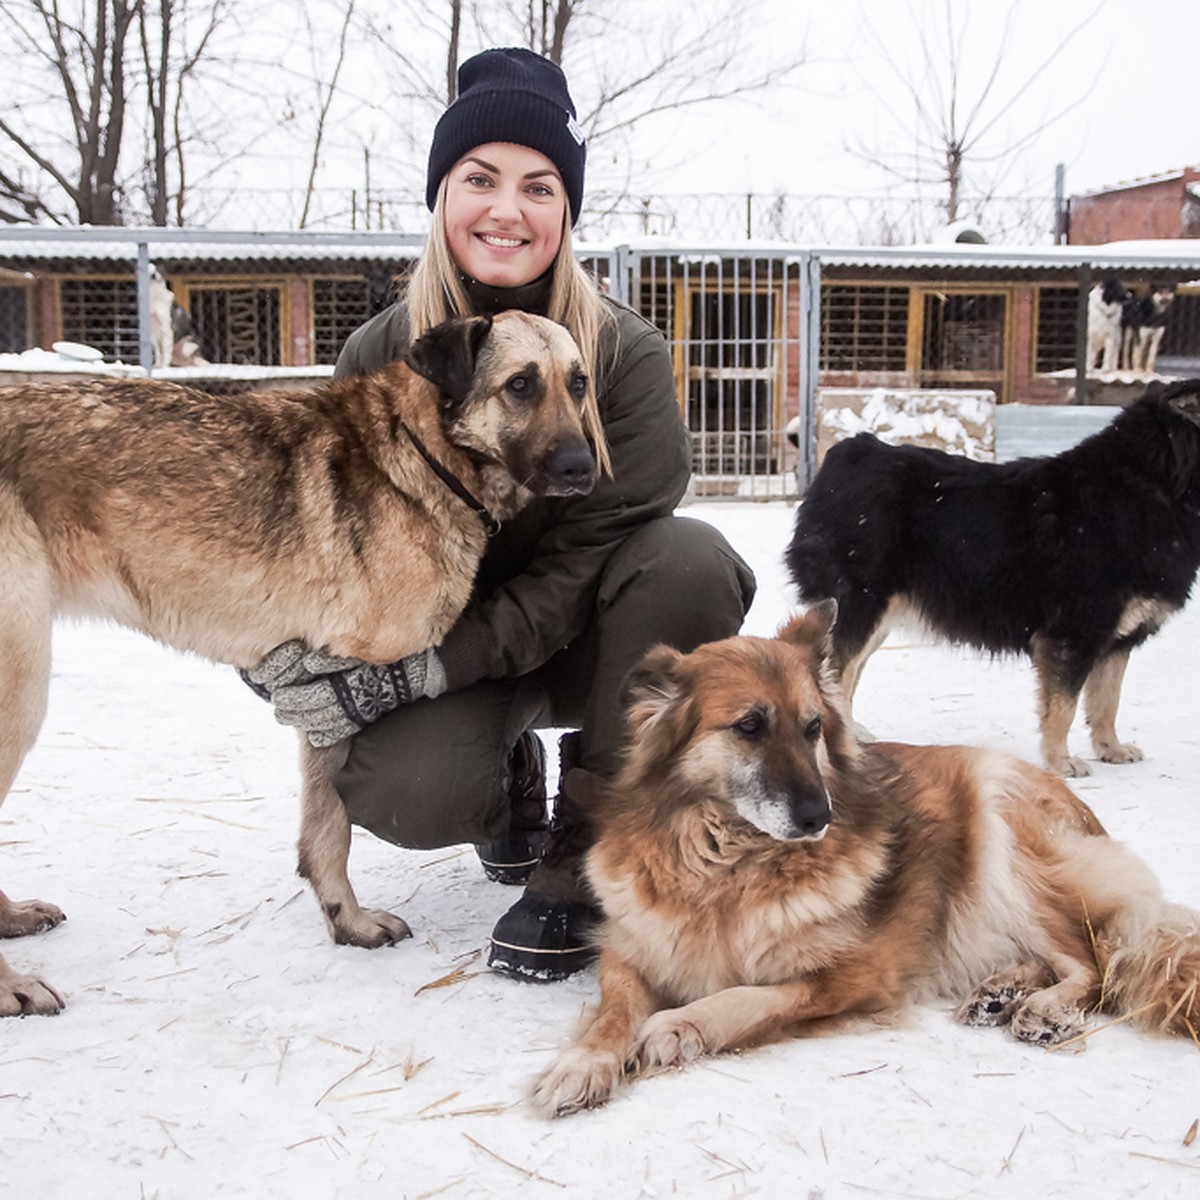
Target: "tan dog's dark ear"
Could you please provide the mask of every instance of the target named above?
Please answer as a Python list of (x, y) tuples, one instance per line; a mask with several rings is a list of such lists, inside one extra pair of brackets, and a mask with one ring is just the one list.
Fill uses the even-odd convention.
[(672, 672), (683, 656), (678, 651), (666, 646), (658, 646), (651, 649), (630, 672), (624, 681), (622, 699), (632, 729), (660, 715), (680, 694), (680, 688)]
[(461, 402), (469, 394), (474, 378), (478, 355), (492, 328), (492, 318), (488, 315), (447, 321), (431, 328), (413, 342), (403, 359), (409, 367), (437, 387), (443, 398), (453, 403)]
[(837, 602), (832, 597), (819, 602), (803, 613), (796, 616), (783, 626), (778, 635), (781, 640), (800, 647), (810, 647), (816, 650), (824, 657), (829, 651), (831, 631), (837, 616)]

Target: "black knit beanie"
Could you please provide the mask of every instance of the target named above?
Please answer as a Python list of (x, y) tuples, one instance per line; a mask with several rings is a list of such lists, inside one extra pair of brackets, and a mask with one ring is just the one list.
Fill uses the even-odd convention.
[(458, 97), (436, 124), (430, 150), (427, 177), (427, 205), (432, 211), (441, 179), (472, 148), (489, 143), (510, 143), (529, 147), (545, 155), (560, 172), (569, 202), (572, 226), (577, 221), (581, 208), (586, 153), (583, 133), (576, 121), (575, 109), (561, 68), (524, 47), (485, 50), (460, 65), (458, 72)]

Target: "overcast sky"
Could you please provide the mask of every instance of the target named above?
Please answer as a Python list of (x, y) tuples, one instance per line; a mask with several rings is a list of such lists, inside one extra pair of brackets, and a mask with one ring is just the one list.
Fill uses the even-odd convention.
[[(758, 98), (700, 105), (638, 123), (624, 144), (597, 145), (589, 158), (588, 190), (626, 189), (634, 195), (710, 193), (912, 197), (914, 186), (870, 161), (881, 152), (911, 156), (914, 119), (902, 80), (920, 78), (923, 35), (943, 69), (946, 13), (951, 11), (962, 49), (961, 105), (969, 108), (998, 64), (985, 115), (1004, 114), (978, 148), (1005, 169), (997, 183), (976, 153), (968, 162), (968, 197), (973, 191), (1005, 196), (1052, 196), (1056, 163), (1065, 164), (1068, 195), (1200, 164), (1196, 48), (1200, 43), (1200, 0), (765, 0), (740, 2), (761, 62), (804, 52), (807, 60), (792, 82)], [(201, 221), (219, 212), (226, 225), (244, 209), (255, 222), (286, 226), (288, 203), (303, 196), (310, 168), (319, 87), (332, 74), (343, 7), (333, 1), (311, 6), (322, 27), (310, 36), (283, 0), (249, 0), (221, 28), (198, 107), (211, 106), (208, 159), (198, 154), (189, 170), (194, 197), (207, 189), (218, 199), (194, 206)], [(394, 2), (360, 0), (358, 16), (370, 10), (386, 28), (377, 36), (354, 27), (335, 104), (329, 113), (316, 185), (329, 199), (323, 207), (345, 221), (351, 194), (419, 196), (436, 106), (407, 98), (392, 76), (393, 52), (436, 63), (443, 35), (436, 8), (424, 34)], [(604, 11), (628, 21), (645, 12), (646, 29), (569, 45), (566, 66), (583, 110), (590, 82), (622, 54), (636, 70), (639, 38), (654, 49), (666, 26), (682, 42), (699, 11), (740, 0), (632, 0)], [(1055, 114), (1062, 114), (1017, 154), (1011, 149)], [(480, 49), (474, 25), (464, 35), (463, 56)], [(131, 134), (125, 173), (136, 174), (136, 136)], [(14, 77), (33, 61), (26, 55), (9, 64)], [(413, 205), (414, 233), (425, 226), (420, 203)], [(921, 188), (924, 200), (942, 200), (941, 188)], [(1003, 24), (1011, 10), (1014, 18), (1006, 44)], [(252, 53), (238, 40), (246, 31)]]
[[(1087, 100), (1051, 125), (1020, 158), (1007, 178), (1012, 194), (1053, 191), (1055, 163), (1066, 164), (1067, 192), (1078, 192), (1200, 163), (1200, 101), (1196, 55), (1200, 40), (1200, 1), (1188, 0), (1022, 0), (994, 92), (995, 97), (1022, 94), (1006, 131), (1001, 128), (988, 144), (998, 150), (1091, 88)], [(680, 160), (664, 181), (664, 190), (727, 190), (735, 179), (748, 191), (837, 192), (878, 189), (884, 177), (846, 151), (852, 145), (904, 147), (888, 109), (904, 112), (903, 95), (861, 23), (870, 21), (899, 65), (919, 60), (912, 14), (939, 14), (941, 1), (871, 0), (841, 5), (815, 0), (770, 0), (776, 7), (774, 38), (796, 39), (806, 27), (812, 65), (800, 74), (798, 86), (764, 107), (736, 103), (708, 109), (678, 124), (678, 138), (700, 148)], [(1007, 5), (1000, 0), (955, 0), (954, 10), (969, 12), (963, 43), (967, 71), (962, 93), (969, 100), (995, 62)], [(1036, 80), (1029, 79), (1070, 30), (1096, 13)]]

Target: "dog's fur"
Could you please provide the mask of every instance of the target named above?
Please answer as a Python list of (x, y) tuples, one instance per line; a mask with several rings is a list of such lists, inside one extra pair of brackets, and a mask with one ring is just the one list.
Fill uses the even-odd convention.
[(1116, 370), (1119, 364), (1122, 341), (1122, 314), (1131, 294), (1116, 277), (1110, 276), (1092, 288), (1088, 297), (1087, 330), (1087, 370), (1099, 369), (1106, 372)]
[[(407, 359), (374, 376), (337, 381), (309, 392), (265, 392), (217, 398), (169, 383), (109, 380), (0, 389), (0, 705), (0, 798), (7, 792), (42, 723), (50, 672), (50, 632), (55, 612), (110, 618), (180, 649), (247, 669), (281, 642), (297, 639), (340, 655), (384, 664), (439, 642), (466, 604), (488, 536), (482, 518), (434, 472), (414, 438), (497, 519), (512, 515), (529, 496), (587, 492), (596, 468), (580, 416), (590, 387), (578, 348), (566, 329), (544, 318), (512, 312), (440, 325), (413, 344)], [(300, 873), (310, 881), (336, 941), (374, 947), (408, 935), (407, 925), (392, 913), (360, 909), (346, 874), (349, 823), (331, 782), (348, 743), (316, 752), (304, 739)], [(19, 978), (0, 960), (0, 1013), (56, 1011), (62, 1000), (44, 984)], [(62, 920), (52, 905), (17, 906), (0, 897), (0, 936), (12, 936)]]
[(1046, 765), (1066, 775), (1088, 774), (1088, 764), (1068, 754), (1067, 737), (1082, 690), (1095, 755), (1109, 763), (1139, 761), (1142, 751), (1117, 739), (1115, 718), (1128, 655), (1188, 599), (1200, 562), (1200, 379), (1165, 386), (1157, 381), (1104, 429), (1058, 455), (994, 465), (915, 446), (887, 446), (865, 433), (833, 446), (803, 499), (785, 560), (803, 601), (837, 599), (840, 615), (834, 631), (834, 664), (850, 704), (865, 661), (897, 623), (914, 616), (939, 637), (999, 654), (1028, 653), (1037, 673), (1042, 751)]
[(1200, 915), (1164, 901), (1152, 872), (1122, 845), (1109, 839), (1095, 816), (1058, 777), (993, 750), (855, 742), (827, 662), (831, 601), (794, 620), (776, 640), (739, 637), (701, 647), (686, 657), (668, 649), (653, 650), (632, 678), (629, 753), (598, 813), (599, 836), (587, 859), (587, 876), (602, 904), (599, 1008), (578, 1038), (535, 1082), (532, 1103), (547, 1116), (605, 1103), (620, 1081), (721, 1051), (782, 1040), (849, 1014), (893, 1014), (909, 1001), (951, 1000), (969, 1025), (1006, 1025), (1019, 1040), (1055, 1044), (1082, 1032), (1089, 1010), (1123, 1014), (1144, 1028), (1194, 1036), (1200, 1008)]
[(1143, 373), (1155, 372), (1158, 352), (1165, 330), (1167, 314), (1175, 298), (1175, 286), (1170, 284), (1154, 283), (1146, 296), (1130, 296), (1123, 306), (1121, 322), (1122, 328), (1121, 357), (1120, 364), (1122, 368)]

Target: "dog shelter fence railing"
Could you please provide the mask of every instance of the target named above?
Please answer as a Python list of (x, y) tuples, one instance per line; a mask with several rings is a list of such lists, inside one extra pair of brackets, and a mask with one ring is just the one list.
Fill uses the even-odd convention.
[[(1178, 290), (1161, 348), (1161, 370), (1200, 374), (1200, 242), (1027, 248), (978, 245), (838, 249), (767, 242), (711, 246), (649, 238), (645, 242), (579, 246), (578, 258), (606, 290), (660, 328), (670, 347), (679, 403), (693, 441), (695, 498), (796, 499), (815, 470), (821, 388), (988, 389), (1002, 402), (1087, 402), (1098, 386), (1086, 364), (1087, 296), (1094, 283), (1115, 274), (1137, 289), (1165, 279)], [(110, 362), (136, 363), (149, 373), (170, 370), (159, 340), (164, 297), (176, 323), (174, 349), (191, 346), (187, 377), (213, 392), (327, 374), (349, 332), (389, 302), (423, 246), (423, 237), (374, 232), (227, 233), (208, 230), (14, 227), (0, 230), (0, 356), (59, 341), (92, 345)]]

